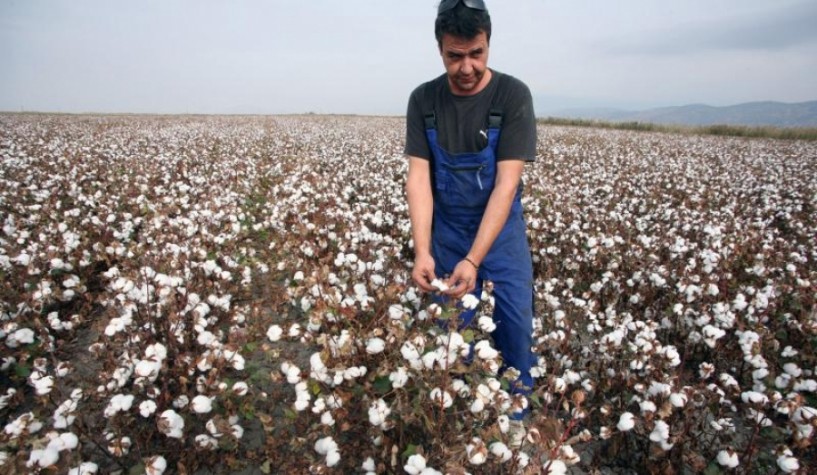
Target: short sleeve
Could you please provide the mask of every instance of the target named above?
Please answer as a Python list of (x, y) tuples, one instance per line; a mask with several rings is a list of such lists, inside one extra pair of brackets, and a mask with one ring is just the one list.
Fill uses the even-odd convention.
[(497, 153), (497, 160), (512, 159), (521, 159), (527, 161), (534, 161), (536, 154), (536, 122), (532, 98), (529, 88), (522, 82), (513, 77), (508, 92), (507, 101), (503, 109), (503, 121)]
[(420, 85), (410, 96), (407, 109), (406, 120), (406, 139), (404, 151), (405, 155), (430, 160), (431, 154), (425, 133), (423, 114), (422, 108), (420, 104), (420, 98), (424, 85)]

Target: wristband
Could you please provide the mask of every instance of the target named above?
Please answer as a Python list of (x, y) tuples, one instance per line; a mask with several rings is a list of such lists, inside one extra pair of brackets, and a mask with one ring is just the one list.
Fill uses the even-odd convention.
[(476, 264), (466, 256), (462, 259), (470, 264), (477, 270), (479, 269), (479, 266)]

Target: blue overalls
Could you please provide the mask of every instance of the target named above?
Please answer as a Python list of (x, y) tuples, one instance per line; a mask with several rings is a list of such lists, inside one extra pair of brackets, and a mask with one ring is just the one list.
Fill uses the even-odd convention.
[[(434, 203), (431, 246), (437, 276), (451, 275), (456, 265), (468, 254), (474, 241), (495, 182), (497, 168), (496, 153), (501, 127), (501, 113), (492, 109), (488, 122), (488, 145), (477, 153), (451, 154), (440, 146), (437, 139), (436, 119), (433, 112), (425, 114), (426, 135), (433, 158), (433, 174), (432, 183)], [(522, 207), (520, 186), (516, 193), (507, 221), (480, 266), (474, 291), (475, 297), (480, 297), (484, 279), (494, 283), (495, 310), (493, 317), (496, 328), (492, 335), (495, 347), (500, 351), (503, 359), (503, 368), (512, 367), (521, 372), (519, 379), (512, 384), (511, 393), (529, 395), (533, 386), (531, 374), (532, 353), (533, 281), (532, 264)], [(471, 324), (477, 309), (462, 312), (460, 329)], [(512, 418), (521, 419), (524, 414), (514, 414)]]

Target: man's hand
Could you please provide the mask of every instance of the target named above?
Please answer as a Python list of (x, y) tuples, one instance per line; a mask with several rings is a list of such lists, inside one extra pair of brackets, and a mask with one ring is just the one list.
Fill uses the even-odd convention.
[(445, 282), (450, 288), (443, 293), (456, 299), (460, 299), (466, 294), (473, 291), (476, 287), (477, 271), (474, 265), (465, 260), (463, 260), (458, 263), (450, 277)]
[(429, 255), (418, 255), (415, 259), (414, 266), (412, 272), (412, 278), (423, 291), (432, 292), (437, 289), (431, 285), (431, 282), (436, 279), (434, 270), (435, 268), (435, 263), (433, 258)]

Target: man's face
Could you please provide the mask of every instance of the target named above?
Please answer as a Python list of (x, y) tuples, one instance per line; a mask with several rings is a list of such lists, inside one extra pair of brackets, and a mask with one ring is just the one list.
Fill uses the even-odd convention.
[(474, 39), (466, 39), (446, 34), (442, 35), (440, 51), (447, 73), (449, 84), (453, 93), (457, 95), (472, 95), (481, 91), (487, 84), (490, 78), (490, 72), (487, 68), (487, 63), (489, 51), (487, 36), (484, 32), (480, 32)]

